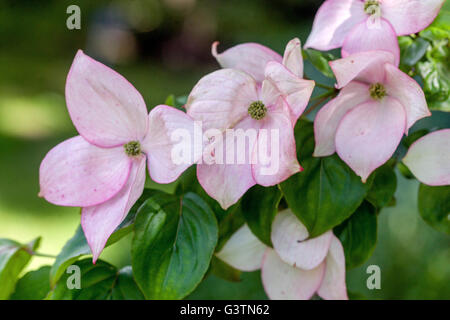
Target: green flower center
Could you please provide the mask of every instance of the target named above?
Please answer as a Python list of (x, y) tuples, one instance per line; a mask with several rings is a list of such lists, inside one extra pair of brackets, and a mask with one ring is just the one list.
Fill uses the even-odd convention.
[(255, 101), (251, 103), (248, 109), (248, 113), (252, 118), (256, 120), (260, 120), (264, 118), (267, 112), (267, 108), (266, 107), (262, 101)]
[(124, 145), (125, 153), (129, 156), (131, 157), (140, 155), (141, 153), (141, 146), (139, 142), (137, 141), (132, 141), (125, 144)]
[(376, 84), (372, 84), (369, 89), (370, 95), (373, 99), (377, 100), (381, 100), (385, 95), (386, 97), (386, 91), (384, 86), (380, 83), (374, 83)]
[(380, 8), (380, 4), (378, 0), (366, 0), (364, 4), (364, 12), (369, 15), (375, 14)]

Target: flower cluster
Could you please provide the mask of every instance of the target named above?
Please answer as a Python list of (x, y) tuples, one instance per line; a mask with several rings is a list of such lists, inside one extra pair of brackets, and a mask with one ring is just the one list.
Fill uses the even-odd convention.
[(261, 275), (264, 288), (269, 298), (290, 300), (299, 299), (309, 299), (316, 293), (324, 299), (348, 299), (345, 280), (345, 260), (343, 248), (338, 238), (330, 231), (311, 239), (306, 228), (290, 210), (286, 209), (277, 214), (272, 225), (271, 239), (273, 244), (273, 249), (264, 245), (253, 234), (247, 225), (243, 225), (225, 244), (216, 256), (234, 268), (244, 271), (253, 271), (261, 269)]
[(172, 144), (171, 132), (182, 127), (193, 131), (193, 121), (183, 112), (171, 107), (162, 105), (156, 107), (148, 114), (144, 100), (137, 90), (125, 79), (113, 70), (87, 56), (80, 50), (77, 54), (68, 75), (66, 85), (66, 101), (71, 119), (80, 135), (62, 142), (51, 150), (45, 157), (40, 166), (40, 196), (52, 203), (63, 206), (82, 206), (81, 223), (95, 262), (102, 251), (109, 237), (120, 223), (124, 220), (128, 212), (143, 192), (146, 175), (145, 168), (147, 162), (151, 178), (160, 183), (169, 183), (175, 180), (190, 164), (174, 165), (171, 159)]
[[(197, 121), (201, 121), (205, 129), (216, 129), (224, 138), (208, 142), (215, 151), (220, 150), (227, 158), (231, 152), (235, 158), (239, 152), (244, 155), (246, 161), (236, 161), (232, 164), (199, 164), (197, 168), (198, 180), (207, 193), (219, 202), (224, 209), (237, 202), (242, 195), (251, 187), (256, 184), (267, 186), (275, 185), (301, 170), (296, 156), (293, 130), (295, 123), (306, 107), (314, 87), (314, 81), (302, 79), (303, 73), (303, 64), (299, 39), (293, 39), (287, 45), (283, 57), (266, 47), (253, 43), (242, 44), (227, 50), (221, 54), (216, 53), (217, 42), (213, 44), (212, 50), (213, 54), (223, 68), (204, 77), (196, 84), (189, 96), (186, 106), (187, 114)], [(253, 139), (249, 139), (247, 148), (239, 148), (236, 153), (229, 145), (237, 145), (236, 136), (225, 134), (228, 129), (241, 130), (251, 133), (255, 132)], [(276, 171), (264, 175), (264, 167), (271, 167), (275, 163), (264, 163), (261, 159), (262, 149), (276, 155)], [(270, 144), (262, 132), (276, 132)], [(211, 148), (206, 148), (208, 153)]]
[(328, 50), (342, 47), (342, 57), (358, 52), (377, 50), (390, 51), (394, 56), (394, 63), (398, 65), (400, 58), (400, 51), (397, 36), (406, 35), (416, 33), (424, 29), (434, 20), (445, 0), (326, 0), (319, 9), (314, 21), (312, 30), (305, 44), (305, 48), (314, 48), (320, 50)]
[[(57, 205), (82, 207), (81, 223), (95, 263), (110, 236), (125, 218), (128, 212), (142, 194), (146, 177), (146, 163), (151, 179), (159, 183), (173, 183), (191, 164), (197, 164), (197, 178), (203, 189), (225, 209), (236, 203), (253, 185), (274, 186), (303, 170), (297, 158), (294, 126), (308, 104), (315, 85), (314, 81), (303, 79), (303, 62), (300, 40), (296, 38), (287, 43), (283, 56), (264, 46), (254, 43), (240, 44), (218, 54), (216, 41), (212, 46), (212, 53), (222, 68), (201, 78), (189, 95), (184, 112), (166, 105), (155, 106), (148, 114), (144, 99), (131, 84), (116, 72), (79, 51), (68, 74), (65, 93), (68, 111), (79, 135), (60, 143), (45, 156), (40, 168), (40, 196)], [(324, 157), (336, 153), (365, 183), (373, 171), (391, 158), (404, 135), (415, 122), (430, 115), (423, 91), (417, 82), (399, 69), (399, 50), (397, 36), (417, 32), (429, 25), (436, 16), (444, 0), (326, 0), (319, 10), (305, 47), (326, 50), (342, 47), (342, 58), (330, 63), (340, 92), (317, 113), (314, 123), (315, 146), (314, 157)], [(246, 271), (261, 269), (264, 286), (269, 297), (275, 299), (307, 299), (316, 293), (324, 299), (347, 299), (345, 280), (345, 258), (341, 243), (330, 230), (314, 238), (310, 238), (307, 229), (288, 208), (278, 213), (273, 221), (271, 237), (273, 249), (259, 242), (247, 225), (242, 226), (216, 255), (235, 268)], [(450, 183), (449, 152), (450, 131), (446, 129), (433, 133), (417, 141), (403, 160), (421, 182), (431, 185), (445, 185)], [(194, 137), (198, 122), (207, 133), (198, 145), (191, 140), (183, 141), (190, 148), (203, 151), (191, 153), (183, 162), (173, 161), (179, 129)]]

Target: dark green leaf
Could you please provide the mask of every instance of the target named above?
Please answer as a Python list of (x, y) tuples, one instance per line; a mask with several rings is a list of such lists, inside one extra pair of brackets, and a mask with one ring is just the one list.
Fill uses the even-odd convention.
[(321, 158), (311, 157), (314, 148), (313, 124), (305, 121), (299, 121), (295, 128), (295, 132), (297, 148), (297, 155), (304, 170), (291, 177), (280, 185), (289, 207), (308, 229), (311, 237), (315, 237), (338, 225), (350, 216), (360, 205), (367, 193), (370, 183), (363, 184), (358, 176), (336, 155)]
[(248, 190), (241, 202), (242, 212), (251, 231), (264, 243), (269, 246), (272, 246), (271, 239), (271, 228), (273, 220), (278, 210), (278, 205), (281, 199), (282, 195), (278, 187), (277, 186), (271, 187), (264, 187), (257, 185)]
[(443, 74), (448, 71), (448, 67), (443, 66), (442, 63), (437, 63), (429, 61), (425, 61), (418, 64), (418, 69), (421, 76), (424, 82), (424, 91), (426, 95), (427, 101), (432, 103), (439, 102), (443, 102), (445, 107), (441, 108), (434, 108), (443, 111), (449, 111), (450, 109), (447, 109), (448, 105), (447, 101), (449, 96), (449, 84), (448, 75)]
[(406, 165), (405, 166), (402, 162), (398, 162), (400, 163), (397, 163), (397, 168), (398, 168), (400, 173), (407, 179), (414, 179), (415, 177)]
[[(76, 261), (82, 256), (91, 254), (91, 251), (88, 245), (82, 228), (79, 225), (74, 235), (64, 246), (62, 250), (58, 255), (51, 269), (50, 276), (50, 282), (52, 287), (54, 286), (69, 265), (73, 264)], [(156, 191), (145, 189), (142, 195), (131, 209), (124, 221), (119, 226), (116, 230), (110, 237), (105, 247), (109, 246), (118, 241), (130, 233), (133, 229), (137, 211), (144, 201), (156, 193)]]
[(446, 30), (436, 27), (429, 27), (419, 33), (420, 37), (421, 37), (430, 41), (437, 41), (444, 40), (450, 38), (450, 32)]
[(450, 186), (429, 186), (421, 184), (419, 188), (418, 201), (419, 211), (422, 217), (427, 223), (438, 231), (450, 234)]
[(348, 294), (349, 300), (368, 300), (366, 296), (361, 293), (357, 292), (348, 291)]
[(76, 271), (69, 273), (65, 272), (60, 278), (53, 289), (47, 297), (47, 299), (56, 300), (97, 300), (106, 299), (110, 296), (112, 287), (114, 286), (117, 271), (115, 267), (99, 259), (94, 266), (91, 259), (86, 259), (75, 262), (73, 265), (80, 267), (80, 290), (73, 286), (76, 282), (73, 278), (77, 276)]
[[(440, 11), (438, 15), (430, 26), (426, 29), (420, 32), (419, 35), (424, 38), (431, 41), (435, 41), (446, 40), (450, 39), (450, 12), (447, 8), (443, 7)], [(448, 6), (448, 1), (447, 4)]]
[(30, 260), (34, 251), (39, 247), (40, 242), (40, 238), (35, 239), (28, 244), (24, 245), (12, 240), (0, 238), (0, 300), (8, 299), (11, 294), (14, 290), (19, 275)]
[(222, 209), (219, 203), (208, 195), (201, 186), (198, 181), (196, 174), (196, 166), (192, 166), (183, 173), (179, 180), (179, 184), (175, 193), (180, 196), (188, 192), (192, 192), (198, 195), (207, 203), (214, 213), (219, 224), (219, 237), (218, 244), (215, 251), (219, 251), (225, 243), (237, 229), (238, 229), (246, 222), (242, 214), (241, 200), (226, 210)]
[(241, 202), (239, 201), (238, 203), (227, 210), (224, 217), (219, 224), (219, 238), (218, 243), (216, 247), (216, 252), (220, 251), (229, 238), (245, 223), (245, 219), (242, 212)]
[(191, 192), (183, 196), (162, 195), (148, 199), (140, 209), (135, 225), (135, 234), (132, 244), (132, 261), (133, 271), (136, 281), (147, 299), (181, 299), (191, 292), (199, 283), (208, 269), (218, 239), (218, 227), (214, 214), (205, 202), (199, 197)]
[(429, 108), (432, 109), (450, 112), (450, 63), (449, 65), (450, 57), (449, 40), (448, 38), (444, 40), (433, 41), (432, 46), (428, 48), (425, 61), (423, 61), (417, 64), (418, 72), (423, 80), (423, 89), (426, 96)]
[(132, 270), (131, 266), (126, 266), (119, 271), (114, 288), (112, 289), (111, 298), (114, 300), (144, 300), (144, 297), (137, 285), (133, 277)]
[(63, 274), (68, 266), (71, 265), (81, 257), (81, 256), (91, 254), (90, 249), (88, 245), (81, 226), (79, 226), (76, 231), (74, 235), (64, 246), (62, 250), (58, 255), (51, 269), (50, 276), (50, 280), (52, 288)]
[(397, 178), (395, 172), (390, 163), (387, 163), (375, 170), (372, 184), (366, 198), (372, 204), (379, 209), (388, 205), (394, 196), (397, 186)]
[(420, 138), (424, 136), (429, 133), (429, 130), (427, 129), (421, 129), (409, 134), (409, 135), (402, 140), (402, 144), (404, 144), (406, 148), (408, 148), (416, 141)]
[(37, 270), (28, 272), (17, 282), (15, 291), (10, 298), (12, 300), (41, 300), (45, 298), (50, 290), (50, 284), (49, 280), (50, 272), (50, 266), (43, 266)]
[(306, 60), (310, 61), (313, 66), (319, 71), (326, 76), (330, 78), (334, 78), (334, 75), (328, 63), (328, 62), (336, 59), (333, 55), (325, 53), (323, 53), (319, 51), (311, 49), (305, 49), (307, 50), (303, 50), (304, 56)]
[(241, 271), (234, 268), (226, 263), (220, 259), (219, 259), (214, 256), (211, 261), (211, 268), (210, 272), (216, 276), (229, 281), (235, 282), (239, 282), (241, 279)]
[(363, 202), (362, 204), (351, 217), (335, 228), (335, 233), (339, 238), (344, 248), (346, 263), (347, 268), (353, 268), (362, 264), (371, 256), (375, 247), (377, 239), (377, 219), (375, 207), (367, 202)]
[(425, 54), (430, 43), (426, 40), (422, 38), (413, 39), (409, 37), (400, 37), (410, 39), (410, 41), (404, 41), (398, 40), (401, 48), (401, 63), (410, 66), (414, 66)]
[(214, 199), (209, 196), (204, 190), (198, 181), (196, 173), (196, 166), (190, 166), (182, 175), (179, 180), (175, 194), (180, 195), (186, 194), (188, 192), (192, 192), (200, 196), (209, 206), (215, 214), (218, 221), (226, 217), (228, 213), (234, 211), (238, 205), (236, 204), (232, 206), (226, 210), (222, 209), (219, 203)]
[(79, 267), (80, 273), (80, 288), (74, 288), (76, 272), (66, 273), (62, 275), (52, 291), (47, 295), (47, 299), (58, 300), (142, 300), (143, 296), (133, 278), (130, 266), (125, 267), (119, 271), (116, 267), (99, 259), (95, 265), (93, 265), (91, 259), (83, 259), (72, 264)]

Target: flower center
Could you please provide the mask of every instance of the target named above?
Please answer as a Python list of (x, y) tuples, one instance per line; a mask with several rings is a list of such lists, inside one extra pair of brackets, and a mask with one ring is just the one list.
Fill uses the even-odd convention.
[(124, 145), (125, 153), (129, 156), (131, 157), (140, 155), (141, 153), (141, 146), (139, 142), (137, 141), (132, 141), (125, 144)]
[(366, 0), (364, 4), (364, 12), (369, 15), (373, 15), (374, 14), (379, 13), (380, 8), (380, 4), (378, 0)]
[(384, 86), (380, 83), (374, 83), (376, 84), (372, 84), (369, 89), (370, 95), (373, 99), (377, 100), (381, 100), (385, 95), (386, 97), (386, 91)]
[(264, 118), (267, 112), (267, 108), (266, 107), (262, 101), (255, 101), (251, 103), (248, 109), (248, 113), (252, 118), (256, 120), (260, 120)]

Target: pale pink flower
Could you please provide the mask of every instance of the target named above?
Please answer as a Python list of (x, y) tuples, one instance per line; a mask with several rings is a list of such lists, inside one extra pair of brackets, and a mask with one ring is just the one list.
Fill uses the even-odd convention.
[(328, 156), (336, 152), (365, 182), (371, 172), (386, 162), (394, 153), (404, 133), (418, 120), (431, 114), (428, 109), (424, 94), (418, 83), (394, 66), (394, 59), (391, 53), (384, 51), (368, 51), (354, 54), (345, 58), (331, 62), (330, 65), (337, 79), (337, 87), (341, 89), (339, 95), (326, 104), (318, 113), (314, 122), (314, 127), (316, 144), (314, 156)]
[(345, 258), (342, 245), (337, 237), (330, 231), (311, 239), (306, 228), (290, 210), (286, 209), (278, 213), (275, 218), (272, 227), (271, 239), (273, 244), (273, 249), (266, 246), (255, 237), (247, 225), (242, 226), (225, 244), (216, 256), (234, 268), (244, 271), (253, 271), (261, 269), (261, 276), (265, 291), (270, 299), (297, 300), (309, 299), (316, 293), (324, 299), (336, 300), (341, 299), (348, 299), (345, 280)]
[(319, 9), (316, 15), (311, 33), (306, 41), (305, 48), (313, 48), (324, 51), (341, 47), (343, 57), (356, 52), (375, 50), (384, 50), (392, 52), (395, 57), (395, 62), (398, 66), (399, 58), (399, 48), (396, 36), (406, 35), (416, 33), (424, 29), (434, 20), (445, 0), (326, 0)]
[(450, 129), (444, 129), (430, 133), (419, 139), (412, 144), (403, 160), (404, 163), (418, 179), (422, 183), (432, 186), (437, 186), (450, 185)]
[[(256, 184), (267, 186), (275, 185), (301, 170), (296, 155), (293, 127), (307, 105), (314, 86), (314, 81), (302, 79), (303, 73), (303, 64), (299, 39), (294, 39), (288, 43), (283, 58), (273, 51), (259, 44), (249, 43), (238, 45), (218, 55), (216, 50), (217, 42), (212, 47), (213, 54), (224, 68), (202, 78), (193, 89), (186, 104), (187, 113), (196, 121), (201, 121), (204, 130), (216, 129), (223, 134), (223, 155), (230, 154), (230, 150), (225, 149), (229, 142), (236, 139), (225, 134), (227, 129), (255, 130), (258, 134), (256, 140), (249, 139), (249, 150), (238, 150), (245, 158), (245, 162), (240, 164), (203, 163), (197, 165), (197, 176), (200, 183), (208, 194), (219, 202), (224, 209), (236, 202), (251, 187)], [(276, 173), (268, 175), (261, 174), (262, 164), (251, 160), (257, 158), (258, 147), (265, 143), (259, 134), (263, 128), (269, 133), (274, 130), (279, 133), (278, 143), (279, 147), (279, 168)]]
[(71, 119), (80, 135), (67, 140), (54, 147), (45, 157), (40, 166), (40, 195), (50, 202), (57, 205), (82, 207), (81, 223), (95, 262), (103, 249), (109, 236), (124, 219), (130, 209), (142, 193), (146, 176), (145, 165), (147, 160), (151, 178), (160, 183), (168, 183), (174, 181), (189, 165), (174, 165), (171, 159), (171, 132), (179, 128), (193, 129), (193, 121), (183, 112), (164, 105), (156, 106), (148, 116), (144, 100), (137, 90), (123, 77), (111, 69), (87, 56), (80, 50), (77, 54), (68, 75), (66, 85), (66, 102)]

